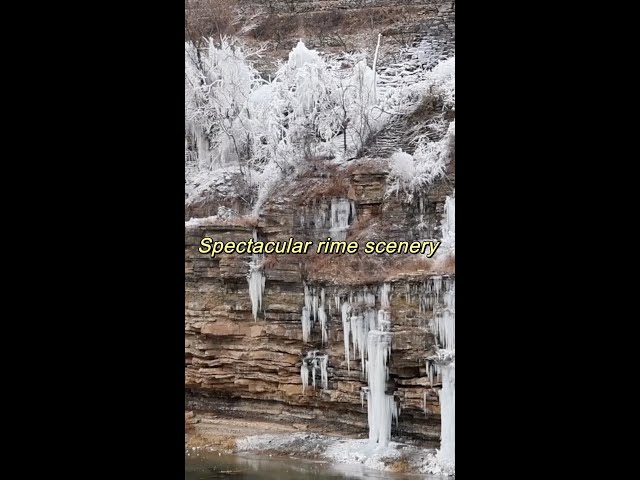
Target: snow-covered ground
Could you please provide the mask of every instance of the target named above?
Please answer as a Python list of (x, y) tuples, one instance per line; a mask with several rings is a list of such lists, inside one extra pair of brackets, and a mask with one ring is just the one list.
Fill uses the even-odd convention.
[(379, 444), (373, 444), (367, 439), (344, 439), (313, 433), (294, 433), (290, 434), (267, 434), (244, 437), (236, 441), (236, 452), (261, 452), (271, 454), (291, 454), (303, 458), (310, 458), (323, 459), (336, 464), (353, 465), (359, 465), (369, 469), (381, 471), (397, 471), (401, 463), (406, 471), (446, 475), (446, 471), (435, 460), (436, 450), (427, 450), (412, 445), (390, 442), (386, 447)]

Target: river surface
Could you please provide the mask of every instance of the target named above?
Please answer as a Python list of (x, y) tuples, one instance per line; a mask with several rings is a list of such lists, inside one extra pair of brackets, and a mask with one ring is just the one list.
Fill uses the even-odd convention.
[(398, 474), (367, 469), (359, 466), (349, 465), (337, 465), (324, 461), (315, 461), (286, 457), (270, 457), (247, 454), (238, 455), (234, 454), (203, 453), (197, 456), (185, 456), (185, 480), (204, 480), (225, 479), (248, 480), (298, 480), (302, 479), (321, 480), (357, 480), (368, 479), (413, 480), (440, 480), (448, 477), (417, 474)]

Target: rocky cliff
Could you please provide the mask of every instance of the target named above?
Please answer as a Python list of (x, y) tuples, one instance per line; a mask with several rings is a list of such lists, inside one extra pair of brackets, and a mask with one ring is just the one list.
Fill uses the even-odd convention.
[[(361, 394), (368, 381), (362, 371), (361, 356), (347, 340), (340, 305), (349, 301), (354, 311), (377, 310), (383, 301), (383, 289), (389, 289), (392, 342), (387, 393), (393, 394), (401, 412), (392, 432), (394, 437), (430, 443), (438, 441), (440, 425), (437, 378), (430, 386), (424, 360), (433, 353), (434, 339), (430, 323), (443, 305), (444, 292), (455, 287), (453, 264), (415, 259), (416, 255), (363, 254), (345, 255), (267, 255), (261, 262), (260, 274), (264, 275), (264, 291), (256, 319), (253, 315), (248, 278), (252, 255), (220, 254), (212, 258), (197, 252), (202, 238), (208, 236), (220, 241), (275, 240), (299, 239), (316, 243), (331, 235), (361, 242), (439, 238), (445, 201), (454, 189), (453, 162), (447, 175), (409, 204), (401, 197), (384, 198), (388, 163), (382, 159), (361, 159), (342, 166), (318, 163), (310, 166), (304, 175), (280, 189), (277, 195), (266, 203), (259, 218), (187, 226), (185, 241), (185, 354), (187, 408), (194, 410), (292, 424), (305, 428), (353, 434), (367, 434), (367, 407)], [(324, 389), (318, 372), (316, 386), (302, 387), (301, 368), (308, 351), (327, 356), (327, 385)], [(308, 340), (303, 341), (302, 311), (311, 296), (325, 308), (326, 320), (312, 322)], [(336, 227), (331, 218), (338, 205), (346, 206), (346, 224)], [(351, 350), (349, 363), (345, 354), (345, 346)]]

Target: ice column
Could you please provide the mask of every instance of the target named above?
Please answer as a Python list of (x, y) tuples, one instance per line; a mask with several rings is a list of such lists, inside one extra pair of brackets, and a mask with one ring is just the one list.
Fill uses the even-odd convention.
[(438, 455), (438, 460), (446, 466), (451, 467), (455, 467), (455, 362), (441, 366), (442, 387), (439, 393), (439, 397), (441, 408), (441, 446)]
[(262, 307), (262, 299), (266, 281), (262, 267), (262, 255), (254, 254), (249, 265), (249, 272), (247, 277), (249, 286), (249, 294), (252, 306), (252, 313), (255, 321), (257, 319), (258, 310)]
[[(393, 395), (386, 395), (386, 383), (388, 379), (388, 371), (387, 362), (389, 358), (391, 349), (391, 337), (389, 331), (377, 330), (369, 331), (367, 348), (368, 364), (368, 391), (367, 396), (368, 410), (369, 438), (370, 442), (387, 446), (391, 437), (391, 425), (394, 418), (397, 422), (398, 412)], [(387, 330), (388, 326), (384, 321), (380, 327)]]
[(442, 297), (441, 302), (433, 301), (433, 319), (431, 327), (439, 347), (436, 355), (427, 360), (427, 366), (429, 381), (432, 387), (439, 379), (442, 386), (438, 392), (441, 411), (441, 445), (435, 460), (440, 471), (451, 473), (455, 471), (455, 279), (444, 279), (440, 278), (438, 282), (434, 282), (431, 294)]

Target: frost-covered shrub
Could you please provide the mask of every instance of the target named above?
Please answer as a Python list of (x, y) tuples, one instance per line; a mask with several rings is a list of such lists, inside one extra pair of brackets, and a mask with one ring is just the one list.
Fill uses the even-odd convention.
[(201, 167), (210, 167), (214, 162), (223, 163), (241, 157), (244, 144), (244, 134), (241, 130), (243, 121), (247, 116), (246, 104), (249, 95), (263, 83), (258, 73), (248, 61), (248, 55), (241, 46), (224, 38), (218, 48), (210, 38), (207, 48), (199, 49), (189, 43), (185, 43), (185, 135), (195, 140), (198, 160)]
[(446, 167), (455, 144), (455, 120), (449, 124), (447, 132), (439, 141), (431, 142), (425, 137), (419, 138), (416, 150), (413, 155), (400, 151), (392, 155), (389, 162), (390, 168), (388, 179), (387, 195), (397, 194), (403, 191), (407, 196), (407, 200), (411, 201), (415, 193), (441, 176), (445, 173)]

